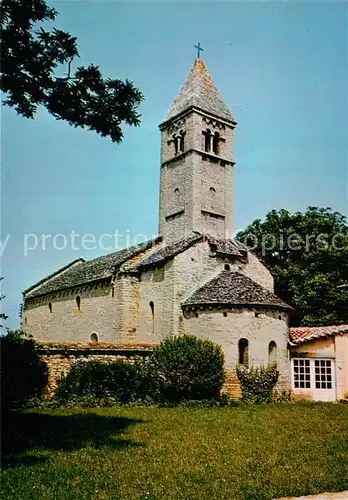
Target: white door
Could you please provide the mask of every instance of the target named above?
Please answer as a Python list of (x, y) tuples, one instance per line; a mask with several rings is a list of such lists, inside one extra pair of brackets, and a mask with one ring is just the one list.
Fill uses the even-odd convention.
[(312, 359), (312, 365), (314, 369), (314, 380), (313, 399), (319, 401), (332, 401), (336, 399), (335, 380), (335, 365), (334, 360), (330, 359)]
[(322, 358), (318, 359), (306, 358), (293, 358), (292, 363), (292, 387), (295, 393), (302, 394), (307, 394), (317, 401), (332, 401), (336, 399), (335, 376), (335, 364), (333, 359), (326, 359)]

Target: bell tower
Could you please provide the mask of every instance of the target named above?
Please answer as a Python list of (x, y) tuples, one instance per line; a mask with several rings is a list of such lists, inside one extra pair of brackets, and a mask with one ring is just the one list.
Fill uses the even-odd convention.
[(161, 134), (161, 163), (159, 217), (159, 232), (166, 242), (178, 241), (194, 231), (221, 238), (232, 237), (233, 222), (232, 211), (232, 183), (234, 165), (233, 144), (234, 129), (237, 124), (210, 76), (203, 61), (198, 57), (160, 128)]

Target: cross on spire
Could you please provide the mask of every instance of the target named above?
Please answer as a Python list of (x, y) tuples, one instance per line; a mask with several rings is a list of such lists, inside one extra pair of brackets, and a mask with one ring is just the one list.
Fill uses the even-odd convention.
[(200, 52), (205, 50), (201, 47), (200, 42), (197, 43), (199, 44), (193, 46), (196, 48), (197, 48), (197, 58), (200, 59)]

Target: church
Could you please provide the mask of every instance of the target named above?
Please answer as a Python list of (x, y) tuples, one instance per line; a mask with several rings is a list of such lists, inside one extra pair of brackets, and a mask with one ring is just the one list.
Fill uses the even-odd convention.
[[(23, 331), (41, 343), (68, 343), (123, 346), (155, 345), (167, 337), (187, 333), (209, 339), (222, 346), (231, 389), (235, 383), (234, 369), (237, 364), (256, 366), (276, 362), (280, 373), (279, 389), (289, 389), (294, 384), (289, 343), (289, 318), (292, 308), (275, 295), (273, 278), (267, 267), (245, 246), (232, 238), (233, 219), (234, 134), (237, 123), (218, 90), (202, 59), (197, 57), (181, 89), (160, 126), (161, 140), (160, 188), (159, 199), (159, 236), (150, 241), (87, 261), (81, 258), (70, 263), (33, 285), (24, 292)], [(303, 351), (304, 335), (300, 343)]]

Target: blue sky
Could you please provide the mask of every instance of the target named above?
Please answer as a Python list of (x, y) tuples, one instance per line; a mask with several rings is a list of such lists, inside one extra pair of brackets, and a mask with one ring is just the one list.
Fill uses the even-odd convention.
[[(9, 317), (8, 326), (17, 327), (17, 312), (22, 290), (59, 267), (80, 256), (89, 259), (103, 253), (101, 248), (55, 250), (49, 238), (43, 251), (41, 234), (68, 236), (73, 229), (78, 235), (112, 233), (116, 230), (126, 236), (119, 239), (120, 247), (133, 242), (136, 234), (142, 233), (150, 237), (157, 232), (160, 136), (158, 128), (195, 58), (194, 44), (200, 41), (204, 48), (203, 59), (239, 124), (236, 133), (235, 204), (235, 228), (241, 229), (273, 208), (286, 208), (292, 211), (303, 210), (310, 205), (331, 207), (347, 214), (347, 159), (346, 155), (347, 123), (347, 72), (346, 39), (347, 4), (334, 2), (319, 3), (281, 2), (126, 2), (58, 2), (52, 3), (59, 12), (55, 25), (77, 36), (81, 58), (77, 64), (98, 63), (104, 76), (130, 79), (142, 90), (147, 100), (141, 105), (142, 123), (139, 128), (126, 128), (124, 141), (120, 146), (91, 132), (72, 128), (41, 110), (34, 121), (17, 116), (11, 108), (2, 110), (2, 171), (1, 242), (10, 234), (2, 259), (3, 291), (7, 296), (2, 305)], [(32, 233), (38, 237), (38, 247), (24, 255), (24, 235)], [(65, 241), (61, 237), (55, 240), (60, 246)]]

